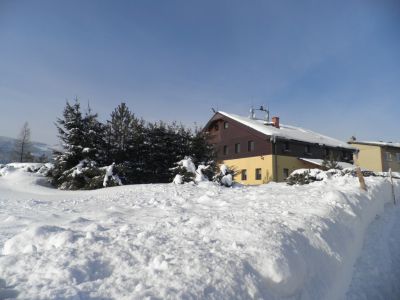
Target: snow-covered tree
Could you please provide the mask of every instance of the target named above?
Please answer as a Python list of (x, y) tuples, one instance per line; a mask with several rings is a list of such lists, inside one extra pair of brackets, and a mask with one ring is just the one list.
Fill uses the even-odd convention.
[(90, 108), (83, 117), (77, 98), (73, 104), (67, 102), (63, 112), (63, 117), (58, 119), (56, 124), (62, 144), (63, 150), (54, 153), (54, 167), (51, 173), (52, 183), (58, 187), (64, 189), (89, 189), (101, 187), (102, 179), (106, 170), (100, 170), (98, 161), (100, 160), (99, 153), (101, 153), (102, 125), (97, 120), (97, 115), (92, 113)]
[(98, 121), (98, 115), (92, 111), (89, 105), (87, 110), (82, 120), (83, 124), (83, 132), (84, 140), (82, 152), (83, 158), (96, 161), (99, 163), (105, 163), (106, 157), (105, 149), (106, 149), (105, 135), (106, 133), (105, 127), (102, 123)]

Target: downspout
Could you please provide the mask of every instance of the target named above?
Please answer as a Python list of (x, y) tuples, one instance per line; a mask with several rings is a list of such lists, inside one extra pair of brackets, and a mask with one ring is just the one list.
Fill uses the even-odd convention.
[(277, 165), (276, 147), (276, 138), (275, 136), (271, 136), (272, 150), (272, 158), (273, 176), (273, 180), (274, 182), (278, 182), (277, 169), (278, 166)]

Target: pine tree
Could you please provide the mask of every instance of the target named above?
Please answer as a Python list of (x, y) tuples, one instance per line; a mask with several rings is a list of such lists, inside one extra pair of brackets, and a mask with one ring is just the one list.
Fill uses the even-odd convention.
[(121, 103), (111, 114), (111, 121), (108, 121), (105, 140), (107, 144), (106, 147), (108, 155), (108, 164), (112, 163), (116, 163), (115, 170), (117, 170), (124, 183), (139, 183), (143, 182), (144, 159), (145, 151), (144, 142), (145, 144), (145, 128), (144, 121), (137, 119), (133, 113), (128, 108), (125, 103)]
[(63, 114), (63, 118), (59, 118), (56, 124), (64, 151), (55, 152), (55, 159), (54, 168), (51, 173), (52, 179), (52, 183), (58, 187), (64, 189), (89, 189), (101, 187), (102, 181), (105, 171), (98, 168), (97, 157), (98, 151), (96, 143), (98, 139), (97, 135), (100, 129), (100, 125), (97, 119), (97, 115), (91, 113), (90, 108), (83, 118), (80, 108), (80, 104), (76, 98), (74, 105), (67, 102)]
[(193, 159), (196, 164), (200, 165), (201, 164), (209, 167), (204, 171), (204, 175), (211, 181), (213, 177), (218, 171), (218, 167), (216, 161), (216, 155), (213, 147), (208, 141), (209, 138), (207, 133), (202, 131), (198, 128), (196, 128), (194, 133), (191, 138), (190, 143), (190, 147), (189, 154)]
[(92, 111), (89, 105), (88, 108), (82, 120), (83, 124), (83, 132), (84, 140), (82, 152), (84, 158), (87, 159), (96, 161), (99, 163), (106, 163), (106, 143), (105, 139), (106, 135), (105, 125), (98, 121), (98, 115)]
[(338, 164), (338, 160), (335, 157), (333, 153), (330, 153), (329, 158), (326, 157), (323, 161), (321, 166), (327, 170), (334, 169), (340, 170), (343, 168)]
[(111, 156), (115, 163), (121, 163), (125, 162), (128, 158), (128, 152), (129, 144), (131, 143), (132, 133), (130, 132), (134, 118), (134, 116), (126, 105), (125, 103), (121, 103), (111, 114), (111, 121), (109, 121), (110, 134), (109, 138), (110, 142), (110, 149)]

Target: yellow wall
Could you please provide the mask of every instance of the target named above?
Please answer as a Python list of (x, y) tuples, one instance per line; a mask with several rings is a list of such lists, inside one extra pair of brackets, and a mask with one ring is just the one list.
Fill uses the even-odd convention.
[(289, 176), (294, 170), (306, 168), (308, 169), (311, 168), (317, 168), (317, 166), (316, 165), (312, 165), (303, 161), (300, 160), (296, 157), (285, 156), (281, 156), (277, 155), (276, 157), (277, 163), (277, 182), (281, 182), (285, 180), (283, 169), (285, 168), (289, 170)]
[[(289, 170), (289, 174), (296, 169), (307, 168), (313, 168), (315, 167), (294, 157), (273, 155), (267, 155), (263, 156), (259, 156), (238, 159), (226, 160), (221, 163), (235, 169), (238, 173), (235, 177), (235, 181), (247, 185), (254, 185), (266, 183), (272, 181), (283, 182), (285, 178), (284, 177), (283, 169), (286, 168)], [(262, 180), (255, 180), (255, 172), (256, 168), (261, 168)], [(247, 169), (247, 180), (243, 181), (241, 179), (241, 170)]]
[(377, 146), (369, 145), (358, 144), (352, 143), (351, 145), (356, 148), (359, 149), (359, 153), (355, 155), (354, 156), (354, 161), (356, 165), (369, 170), (378, 172), (383, 171), (382, 152), (381, 147)]
[[(235, 181), (243, 184), (250, 185), (255, 185), (269, 182), (273, 180), (272, 155), (266, 155), (264, 156), (258, 156), (245, 158), (226, 160), (225, 159), (222, 163), (230, 167), (235, 169), (238, 173), (235, 177)], [(255, 180), (255, 168), (261, 168), (262, 180)], [(241, 178), (241, 173), (240, 173), (242, 169), (247, 169), (247, 180), (242, 182)]]

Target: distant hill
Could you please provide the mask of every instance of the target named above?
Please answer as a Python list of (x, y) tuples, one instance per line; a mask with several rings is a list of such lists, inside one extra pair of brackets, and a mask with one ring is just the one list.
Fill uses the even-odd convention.
[[(11, 162), (11, 155), (14, 148), (14, 146), (16, 139), (2, 136), (0, 136), (0, 163), (7, 163)], [(33, 155), (33, 156), (38, 157), (44, 154), (45, 155), (50, 158), (52, 154), (52, 147), (44, 143), (36, 142), (32, 142), (32, 146), (31, 151)]]

